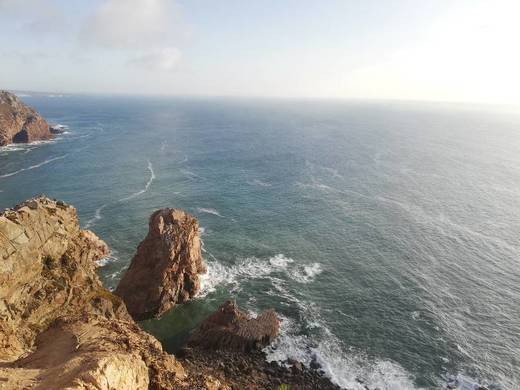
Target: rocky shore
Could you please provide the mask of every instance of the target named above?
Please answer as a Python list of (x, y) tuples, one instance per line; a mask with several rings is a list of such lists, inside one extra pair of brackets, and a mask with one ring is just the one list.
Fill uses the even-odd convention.
[(47, 140), (53, 138), (53, 133), (57, 131), (50, 127), (43, 117), (34, 110), (25, 104), (15, 95), (7, 91), (0, 90), (0, 146), (8, 145), (12, 143), (27, 143), (39, 140)]
[(234, 302), (226, 302), (194, 331), (187, 345), (175, 356), (164, 352), (158, 340), (141, 329), (134, 319), (157, 317), (177, 304), (181, 304), (195, 295), (199, 285), (198, 275), (206, 270), (201, 255), (197, 220), (180, 210), (165, 209), (155, 212), (150, 219), (150, 231), (139, 247), (125, 276), (114, 294), (104, 288), (95, 272), (96, 261), (108, 255), (109, 247), (91, 231), (80, 229), (76, 211), (71, 205), (40, 196), (0, 213), (0, 389), (289, 389), (338, 389), (316, 368), (307, 368), (297, 362), (290, 362), (285, 366), (267, 362), (261, 349), (278, 336), (279, 322), (275, 312), (270, 310), (253, 319), (241, 312)]

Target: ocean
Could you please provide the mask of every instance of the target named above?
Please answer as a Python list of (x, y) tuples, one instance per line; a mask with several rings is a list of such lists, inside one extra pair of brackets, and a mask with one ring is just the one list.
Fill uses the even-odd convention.
[(495, 389), (520, 389), (520, 113), (504, 107), (436, 103), (208, 98), (154, 98), (63, 95), (22, 98), (51, 122), (66, 125), (69, 130), (52, 141), (0, 148), (0, 210), (42, 193), (75, 205), (83, 228), (91, 229), (111, 245), (113, 255), (102, 262), (98, 273), (106, 286), (113, 290), (146, 232), (149, 214), (161, 207), (177, 207), (194, 214), (200, 222), (204, 257), (209, 269), (198, 298), (167, 313), (162, 319), (145, 321), (140, 325), (160, 339), (169, 352), (178, 349), (191, 329), (227, 299), (235, 299), (244, 310), (253, 314), (274, 307), (282, 319), (282, 336), (266, 351), (268, 360), (296, 359), (308, 364), (315, 360), (335, 383), (349, 389), (375, 388), (386, 389), (440, 389), (452, 376), (463, 375)]

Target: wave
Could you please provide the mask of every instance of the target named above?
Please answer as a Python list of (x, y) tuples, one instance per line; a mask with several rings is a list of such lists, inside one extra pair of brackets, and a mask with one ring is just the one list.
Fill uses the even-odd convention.
[(87, 222), (85, 226), (85, 229), (88, 229), (96, 223), (97, 221), (102, 219), (102, 215), (101, 213), (104, 208), (109, 204), (105, 204), (96, 209), (94, 216), (89, 220)]
[(314, 281), (315, 277), (321, 273), (322, 269), (321, 264), (317, 263), (312, 264), (303, 266), (299, 269), (293, 271), (289, 276), (294, 280), (301, 283), (308, 283)]
[[(304, 302), (300, 300), (286, 288), (286, 279), (280, 279), (280, 274), (307, 283), (320, 273), (322, 268), (319, 263), (300, 265), (293, 259), (282, 254), (278, 254), (267, 259), (260, 259), (253, 257), (240, 260), (233, 266), (224, 266), (210, 253), (212, 260), (206, 262), (209, 271), (201, 277), (201, 289), (197, 298), (204, 297), (215, 291), (219, 285), (228, 285), (232, 293), (240, 290), (240, 284), (252, 279), (269, 279), (273, 286), (272, 294), (287, 300), (300, 313), (297, 317), (304, 320), (298, 323), (292, 319), (281, 315), (281, 323), (280, 335), (272, 345), (264, 349), (268, 361), (275, 361), (281, 364), (287, 364), (288, 359), (299, 361), (306, 365), (317, 364), (326, 376), (341, 387), (358, 390), (365, 389), (365, 384), (370, 388), (378, 388), (392, 390), (414, 389), (412, 377), (397, 363), (385, 360), (371, 360), (361, 353), (350, 352), (329, 329), (325, 321), (321, 318), (318, 307), (311, 302)], [(252, 313), (256, 313), (256, 309), (248, 308)]]
[[(201, 180), (205, 180), (205, 178), (193, 172), (186, 169), (181, 169), (180, 172), (186, 176), (191, 180), (199, 179)], [(182, 163), (183, 161), (179, 162)]]
[(117, 252), (118, 251), (112, 250), (110, 254), (108, 256), (98, 260), (96, 262), (97, 267), (103, 267), (111, 263), (116, 262), (120, 259), (116, 256)]
[(343, 388), (361, 390), (376, 388), (391, 390), (398, 390), (415, 389), (411, 375), (397, 363), (388, 360), (368, 358), (364, 353), (345, 346), (339, 338), (334, 335), (320, 315), (318, 307), (311, 302), (302, 302), (283, 287), (284, 283), (280, 283), (275, 286), (279, 291), (275, 294), (280, 294), (289, 299), (298, 310), (300, 320), (297, 324), (293, 319), (280, 315), (281, 322), (280, 335), (274, 343), (264, 349), (268, 361), (286, 365), (289, 359), (298, 361), (309, 367), (313, 365), (318, 365), (323, 373), (333, 382)]
[(167, 141), (163, 141), (161, 144), (160, 148), (160, 152), (163, 153), (164, 153), (168, 144)]
[(71, 138), (74, 139), (79, 139), (88, 138), (92, 136), (92, 134), (91, 133), (87, 133), (87, 134), (76, 136), (78, 137)]
[(324, 184), (317, 181), (312, 178), (312, 182), (310, 183), (306, 183), (296, 182), (295, 185), (301, 188), (307, 188), (323, 190), (328, 191), (335, 191), (337, 192), (338, 190), (334, 188)]
[(247, 181), (247, 185), (248, 184), (252, 186), (269, 187), (273, 186), (272, 185), (271, 183), (263, 181), (258, 179), (255, 179), (251, 181)]
[[(130, 200), (148, 191), (153, 181), (156, 177), (154, 172), (152, 163), (148, 159), (148, 169), (150, 172), (150, 176), (148, 180), (143, 189), (128, 196), (118, 200), (117, 202), (122, 202)], [(94, 216), (85, 224), (85, 229), (88, 229), (94, 225), (95, 223), (103, 218), (102, 213), (103, 209), (107, 207), (110, 204), (106, 203), (96, 209)]]
[(37, 164), (30, 166), (26, 168), (19, 169), (19, 170), (2, 175), (0, 175), (0, 178), (4, 178), (16, 175), (17, 174), (26, 171), (36, 169), (40, 167), (50, 163), (54, 161), (66, 158), (69, 154), (64, 154), (66, 155), (57, 156), (46, 160)]
[(60, 137), (56, 137), (49, 140), (43, 140), (33, 141), (28, 143), (12, 144), (8, 144), (0, 147), (0, 153), (7, 153), (14, 152), (23, 151), (27, 152), (32, 150), (36, 147), (41, 145), (52, 144), (61, 139)]
[(224, 218), (216, 209), (212, 208), (206, 208), (198, 207), (197, 210), (200, 213), (204, 213), (214, 215), (219, 217)]
[(119, 200), (121, 202), (133, 199), (147, 192), (156, 177), (154, 172), (152, 163), (148, 160), (148, 165), (147, 169), (148, 169), (150, 173), (150, 177), (149, 178), (143, 189), (132, 194), (126, 197)]
[(197, 297), (203, 297), (215, 291), (218, 286), (223, 285), (231, 286), (231, 291), (237, 291), (240, 287), (240, 283), (246, 280), (256, 279), (269, 277), (272, 281), (276, 281), (276, 274), (282, 274), (299, 283), (310, 283), (314, 281), (316, 276), (322, 272), (322, 268), (319, 263), (315, 263), (308, 265), (297, 264), (293, 259), (282, 254), (278, 254), (267, 259), (261, 259), (252, 257), (241, 259), (231, 266), (226, 266), (222, 264), (209, 252), (205, 250), (212, 259), (211, 261), (206, 261), (207, 269), (206, 274), (201, 275), (201, 288)]
[(339, 173), (337, 169), (317, 164), (312, 162), (306, 159), (305, 163), (306, 167), (310, 169), (312, 171), (317, 172), (321, 171), (322, 172), (327, 172), (330, 177), (343, 179), (345, 177)]

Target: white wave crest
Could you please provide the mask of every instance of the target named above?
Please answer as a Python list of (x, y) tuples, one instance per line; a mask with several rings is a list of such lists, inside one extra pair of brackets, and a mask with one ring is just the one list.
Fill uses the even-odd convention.
[(278, 254), (268, 259), (260, 259), (252, 257), (239, 260), (235, 265), (229, 266), (225, 266), (215, 259), (211, 253), (204, 250), (213, 259), (206, 262), (208, 270), (206, 274), (201, 275), (201, 288), (198, 296), (203, 297), (215, 291), (217, 286), (222, 285), (230, 285), (232, 291), (237, 290), (243, 281), (268, 277), (275, 283), (277, 279), (271, 276), (282, 273), (296, 281), (302, 283), (308, 283), (312, 282), (317, 274), (321, 273), (321, 265), (317, 263), (309, 265), (299, 265), (291, 258), (289, 258), (282, 254)]
[(203, 297), (216, 290), (219, 285), (231, 286), (231, 292), (240, 288), (240, 284), (247, 280), (267, 278), (272, 282), (276, 295), (284, 297), (301, 312), (301, 316), (304, 320), (302, 326), (314, 333), (320, 333), (315, 337), (302, 334), (301, 329), (294, 320), (281, 316), (281, 334), (274, 344), (264, 349), (268, 360), (282, 362), (292, 359), (299, 361), (308, 366), (313, 362), (317, 363), (328, 377), (335, 383), (344, 388), (364, 390), (366, 385), (370, 388), (377, 388), (390, 390), (413, 389), (413, 382), (408, 373), (396, 363), (390, 361), (369, 359), (361, 353), (351, 353), (328, 328), (320, 316), (318, 307), (310, 302), (302, 302), (288, 290), (284, 280), (277, 277), (282, 273), (296, 281), (306, 283), (312, 281), (315, 276), (322, 272), (322, 267), (318, 262), (306, 265), (297, 264), (294, 259), (278, 254), (267, 259), (249, 258), (243, 259), (231, 266), (225, 266), (216, 260), (212, 254), (208, 252), (212, 259), (206, 262), (209, 271), (201, 277), (201, 289), (197, 297)]
[(118, 261), (119, 259), (116, 255), (117, 252), (113, 250), (108, 256), (103, 258), (96, 261), (96, 266), (99, 267), (103, 267), (107, 265), (108, 264)]
[(315, 277), (322, 272), (322, 268), (321, 264), (317, 263), (313, 263), (311, 264), (302, 266), (298, 269), (292, 271), (289, 276), (294, 280), (301, 283), (308, 283), (314, 281)]
[(318, 327), (323, 335), (316, 340), (305, 335), (299, 334), (297, 323), (289, 318), (280, 315), (281, 321), (280, 335), (274, 343), (264, 349), (268, 361), (275, 361), (283, 364), (289, 359), (299, 361), (308, 367), (314, 362), (318, 364), (329, 379), (343, 388), (361, 390), (368, 388), (378, 388), (388, 390), (398, 390), (415, 389), (412, 379), (405, 369), (396, 363), (386, 360), (369, 359), (361, 353), (351, 352), (347, 353), (345, 348), (340, 340), (330, 332), (323, 321), (319, 320)]
[(102, 215), (101, 213), (104, 208), (109, 204), (105, 204), (96, 209), (94, 216), (89, 220), (87, 222), (85, 226), (85, 229), (88, 229), (95, 224), (98, 220), (102, 219)]
[(36, 147), (41, 145), (52, 144), (61, 139), (60, 137), (56, 137), (49, 140), (43, 140), (35, 141), (27, 143), (19, 144), (8, 144), (0, 147), (0, 153), (7, 153), (14, 152), (23, 151), (27, 153), (36, 148)]
[(271, 183), (257, 179), (255, 179), (251, 181), (247, 181), (247, 185), (248, 184), (252, 186), (269, 187), (273, 186), (272, 185)]
[(119, 200), (121, 202), (133, 199), (147, 192), (156, 177), (154, 172), (152, 163), (148, 160), (148, 165), (147, 169), (149, 170), (150, 174), (150, 176), (148, 180), (143, 189), (132, 194)]
[(216, 209), (212, 208), (206, 208), (198, 207), (197, 210), (200, 214), (201, 213), (211, 214), (219, 217), (224, 218)]
[(54, 161), (66, 158), (69, 154), (64, 154), (66, 155), (57, 156), (46, 160), (37, 164), (30, 166), (26, 168), (19, 169), (19, 170), (2, 175), (0, 175), (0, 178), (4, 178), (8, 177), (13, 176), (19, 173), (30, 170), (35, 169), (50, 163)]
[(269, 263), (275, 267), (286, 268), (289, 264), (294, 262), (294, 260), (285, 256), (286, 255), (281, 254), (277, 254), (269, 259)]

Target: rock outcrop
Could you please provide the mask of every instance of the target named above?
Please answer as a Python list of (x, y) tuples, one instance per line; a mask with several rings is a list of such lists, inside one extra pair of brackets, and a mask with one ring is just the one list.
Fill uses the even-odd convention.
[(231, 301), (227, 301), (214, 313), (207, 318), (192, 335), (188, 343), (190, 346), (194, 346), (217, 350), (231, 350), (245, 352), (249, 352), (255, 350), (259, 350), (268, 345), (278, 336), (280, 323), (276, 313), (272, 310), (268, 310), (253, 318), (239, 310), (235, 302)]
[(121, 299), (103, 288), (95, 272), (95, 261), (108, 254), (108, 246), (93, 233), (80, 229), (76, 211), (72, 206), (43, 197), (30, 200), (0, 214), (0, 389), (34, 388), (39, 389), (173, 389), (179, 387), (185, 376), (184, 370), (172, 355), (165, 353), (157, 340), (144, 332), (134, 323)]
[(158, 317), (170, 309), (177, 303), (185, 302), (194, 296), (200, 288), (199, 274), (206, 272), (206, 268), (203, 262), (201, 254), (199, 226), (195, 218), (181, 210), (167, 208), (156, 211), (152, 214), (149, 221), (149, 231), (145, 239), (140, 243), (128, 269), (114, 292), (123, 299), (130, 314), (137, 320)]
[[(184, 349), (184, 356), (179, 359), (163, 351), (161, 344), (137, 325), (129, 314), (122, 299), (103, 288), (95, 272), (96, 261), (108, 254), (108, 246), (92, 232), (80, 229), (76, 211), (71, 205), (38, 196), (0, 214), (0, 389), (71, 390), (163, 390), (186, 389), (224, 390), (277, 388), (281, 384), (300, 389), (339, 389), (318, 372), (295, 363), (291, 369), (267, 362), (260, 348), (270, 342), (278, 333), (279, 322), (274, 312), (268, 311), (254, 319), (249, 318), (231, 302), (226, 303), (203, 323), (193, 336), (191, 346)], [(157, 258), (150, 251), (151, 259), (159, 262), (146, 263), (153, 271), (158, 264), (163, 272), (154, 275), (155, 281), (173, 283), (156, 285), (161, 293), (169, 285), (178, 293), (165, 296), (186, 299), (192, 295), (198, 286), (197, 273), (203, 271), (196, 220), (181, 211), (166, 209), (153, 214), (150, 223), (150, 246), (141, 244), (140, 249), (163, 251)], [(164, 266), (163, 259), (176, 260)], [(159, 299), (151, 307), (166, 307), (157, 304)]]
[(0, 146), (15, 143), (25, 143), (40, 140), (45, 140), (53, 137), (48, 124), (36, 111), (26, 105), (15, 95), (6, 91), (0, 91)]

